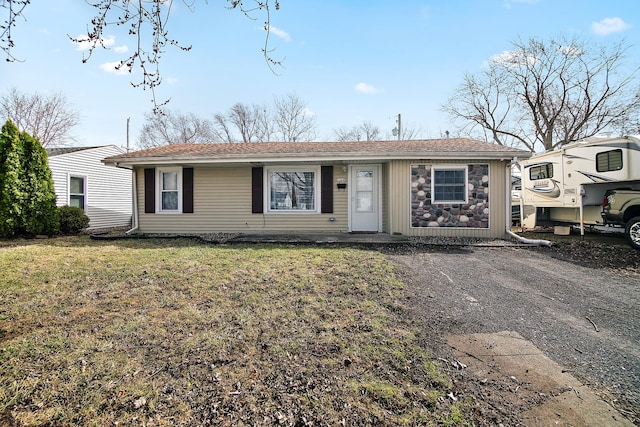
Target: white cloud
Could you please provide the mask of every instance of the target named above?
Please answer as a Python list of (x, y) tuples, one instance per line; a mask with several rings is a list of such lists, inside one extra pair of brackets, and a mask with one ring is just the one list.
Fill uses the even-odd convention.
[[(78, 41), (76, 43), (78, 50), (88, 50), (93, 44), (86, 35), (79, 35), (77, 38)], [(103, 38), (102, 43), (105, 47), (109, 47), (115, 44), (115, 36), (110, 36), (107, 38)], [(96, 43), (97, 46), (101, 46), (100, 43)]]
[(313, 111), (305, 107), (302, 111), (303, 116), (308, 117), (312, 117), (316, 115), (317, 114)]
[(527, 64), (531, 65), (536, 62), (536, 58), (532, 56), (524, 57), (521, 51), (515, 50), (517, 51), (504, 51), (491, 57), (490, 61), (501, 65), (509, 67), (510, 66), (515, 67)]
[(101, 64), (100, 67), (102, 70), (106, 72), (111, 73), (118, 75), (124, 75), (129, 74), (129, 69), (124, 65), (119, 68), (120, 69), (116, 68), (123, 62), (119, 61), (115, 61), (117, 62), (109, 62)]
[(631, 27), (630, 25), (624, 22), (621, 18), (618, 17), (606, 18), (598, 22), (592, 22), (591, 27), (592, 32), (596, 34), (605, 36), (614, 33), (623, 31)]
[(168, 84), (175, 84), (179, 82), (179, 79), (174, 77), (168, 77), (166, 81), (167, 81)]
[(292, 40), (289, 34), (283, 30), (280, 29), (274, 26), (269, 25), (269, 29), (270, 33), (278, 37), (279, 37), (288, 42)]
[(354, 88), (356, 91), (361, 93), (368, 94), (376, 94), (380, 92), (381, 91), (377, 88), (369, 84), (363, 82), (359, 82)]
[(114, 51), (117, 53), (124, 53), (128, 52), (128, 46), (124, 45), (120, 46), (118, 46), (114, 47)]

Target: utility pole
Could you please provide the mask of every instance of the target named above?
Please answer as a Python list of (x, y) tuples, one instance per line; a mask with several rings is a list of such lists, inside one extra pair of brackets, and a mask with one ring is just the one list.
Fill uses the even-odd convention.
[(392, 133), (395, 137), (396, 135), (399, 142), (402, 138), (401, 119), (401, 114), (398, 114), (397, 117), (397, 128), (396, 126), (393, 130), (392, 128)]
[(127, 120), (126, 131), (126, 150), (127, 154), (130, 150), (129, 135), (129, 127), (130, 119), (128, 116)]

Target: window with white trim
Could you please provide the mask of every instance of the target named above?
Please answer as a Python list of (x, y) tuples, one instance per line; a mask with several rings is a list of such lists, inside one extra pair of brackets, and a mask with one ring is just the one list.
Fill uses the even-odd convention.
[(86, 206), (86, 177), (82, 176), (69, 176), (69, 196), (68, 205), (74, 207), (78, 207), (84, 210)]
[(267, 176), (267, 195), (266, 199), (268, 212), (303, 212), (314, 213), (318, 212), (319, 204), (319, 186), (318, 181), (320, 173), (318, 168), (267, 168), (266, 172)]
[(438, 168), (434, 167), (432, 170), (432, 198), (434, 203), (442, 203), (446, 202), (455, 203), (466, 203), (467, 199), (467, 168)]
[(174, 213), (180, 213), (182, 210), (182, 168), (158, 168), (157, 171), (158, 194), (157, 201), (157, 212)]

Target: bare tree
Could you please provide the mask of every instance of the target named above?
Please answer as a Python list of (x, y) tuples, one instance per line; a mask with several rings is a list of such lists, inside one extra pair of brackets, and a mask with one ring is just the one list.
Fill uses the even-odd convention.
[(306, 103), (299, 98), (296, 94), (289, 94), (283, 97), (278, 97), (274, 98), (274, 106), (273, 121), (276, 138), (280, 141), (285, 142), (302, 142), (311, 141), (316, 138), (316, 124), (315, 117), (308, 109)]
[(257, 104), (249, 105), (241, 103), (235, 103), (226, 114), (218, 113), (214, 115), (214, 132), (219, 141), (228, 142), (261, 142), (268, 141), (272, 133), (269, 115), (267, 108)]
[[(621, 119), (622, 124), (621, 127), (621, 133), (624, 135), (636, 135), (640, 134), (640, 113), (639, 109), (634, 111), (629, 111), (626, 118)], [(640, 104), (640, 87), (635, 97), (635, 101)]]
[(303, 101), (293, 93), (281, 98), (274, 98), (274, 105), (271, 109), (264, 105), (253, 104), (249, 105), (238, 103), (231, 107), (227, 113), (223, 114), (219, 113), (214, 115), (214, 133), (219, 141), (230, 142), (265, 142), (277, 140), (281, 142), (304, 141), (314, 140), (316, 127), (315, 118), (310, 112)]
[(356, 126), (349, 129), (344, 127), (334, 129), (334, 139), (338, 142), (360, 141), (362, 138), (361, 130)]
[(25, 131), (40, 141), (44, 147), (64, 146), (74, 141), (71, 131), (79, 122), (80, 114), (70, 106), (65, 96), (60, 93), (45, 95), (37, 93), (27, 94), (21, 92), (12, 87), (0, 100), (0, 113), (2, 117), (10, 118), (20, 131)]
[(502, 145), (521, 145), (534, 152), (540, 146), (545, 150), (553, 149), (567, 142), (592, 136), (600, 132), (621, 130), (630, 117), (637, 116), (640, 106), (638, 79), (638, 67), (625, 73), (624, 61), (628, 48), (622, 42), (609, 48), (587, 44), (575, 36), (569, 39), (563, 38), (546, 42), (536, 39), (514, 42), (514, 49), (492, 58), (487, 68), (478, 75), (467, 74), (455, 93), (442, 108), (455, 120), (462, 123), (460, 131), (464, 133), (477, 132), (478, 128), (491, 140)]
[(248, 106), (242, 103), (238, 103), (233, 106), (228, 114), (228, 117), (230, 121), (236, 128), (239, 131), (242, 142), (261, 142), (269, 138), (265, 138), (266, 133), (264, 116), (265, 108), (257, 105)]
[(266, 105), (261, 105), (256, 112), (256, 117), (257, 125), (261, 131), (261, 135), (259, 140), (262, 142), (270, 142), (274, 137), (274, 123), (271, 116), (272, 116), (271, 111)]
[(380, 140), (380, 130), (378, 127), (367, 121), (363, 121), (360, 125), (351, 127), (351, 129), (341, 128), (334, 130), (335, 137), (338, 142), (359, 141), (373, 141)]
[[(77, 38), (72, 38), (73, 42), (89, 44), (88, 54), (81, 60), (87, 63), (96, 48), (106, 49), (104, 34), (114, 27), (119, 26), (128, 29), (128, 33), (136, 47), (131, 55), (121, 60), (119, 67), (131, 72), (137, 67), (142, 73), (142, 80), (131, 84), (151, 91), (155, 110), (160, 109), (167, 101), (159, 102), (156, 97), (155, 88), (161, 84), (160, 61), (166, 47), (172, 46), (185, 51), (191, 50), (191, 46), (185, 45), (169, 36), (168, 24), (174, 2), (163, 0), (95, 0), (85, 2), (96, 11), (87, 26), (87, 34)], [(253, 21), (256, 15), (262, 15), (266, 34), (262, 52), (269, 67), (279, 66), (282, 62), (273, 58), (269, 40), (271, 28), (271, 11), (280, 9), (279, 0), (227, 0), (227, 9), (238, 11)], [(0, 49), (5, 53), (7, 61), (16, 61), (13, 51), (15, 44), (11, 31), (21, 19), (25, 19), (25, 9), (31, 4), (31, 0), (1, 0), (0, 9), (6, 11), (7, 17), (0, 26)], [(192, 11), (198, 0), (183, 0), (184, 5)], [(199, 0), (207, 5), (208, 0)]]
[(213, 130), (216, 140), (220, 142), (229, 142), (227, 143), (235, 142), (234, 138), (233, 133), (230, 126), (231, 124), (225, 115), (218, 113), (214, 115), (214, 123)]
[(419, 127), (414, 127), (414, 125), (407, 123), (408, 124), (403, 124), (401, 131), (400, 138), (402, 140), (412, 140), (418, 138), (422, 132), (421, 128)]
[(141, 148), (149, 148), (166, 145), (181, 143), (207, 143), (216, 142), (216, 136), (213, 131), (213, 124), (210, 120), (203, 119), (191, 113), (173, 113), (169, 111), (165, 111), (161, 114), (145, 114), (145, 121), (138, 140), (138, 146)]

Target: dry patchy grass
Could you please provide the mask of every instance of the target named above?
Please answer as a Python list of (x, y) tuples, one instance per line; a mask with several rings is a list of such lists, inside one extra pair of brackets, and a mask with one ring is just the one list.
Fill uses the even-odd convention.
[(460, 422), (460, 402), (451, 406), (445, 397), (452, 384), (415, 340), (416, 331), (402, 320), (403, 306), (397, 301), (403, 284), (396, 278), (388, 261), (376, 251), (284, 246), (212, 246), (184, 239), (95, 242), (85, 236), (50, 240), (13, 242), (0, 248), (0, 423), (22, 426), (51, 425), (387, 425), (445, 425)]

